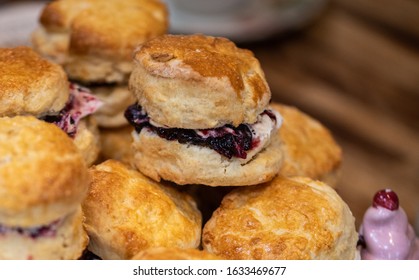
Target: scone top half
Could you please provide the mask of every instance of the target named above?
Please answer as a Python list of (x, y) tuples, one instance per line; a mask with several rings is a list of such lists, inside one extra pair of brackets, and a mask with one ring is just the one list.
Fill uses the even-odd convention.
[(0, 116), (32, 115), (38, 117), (42, 117), (51, 114), (57, 114), (65, 105), (69, 97), (69, 83), (66, 75), (61, 66), (50, 62), (44, 59), (31, 49), (27, 47), (17, 47), (15, 48), (0, 48)]
[(42, 12), (39, 20), (41, 25), (34, 33), (32, 39), (33, 45), (39, 52), (64, 66), (71, 79), (89, 83), (125, 83), (132, 68), (132, 52), (137, 45), (156, 36), (166, 33), (168, 26), (168, 14), (166, 6), (160, 0), (109, 0), (105, 1), (85, 0), (56, 0), (46, 5)]
[(224, 38), (199, 35), (163, 35), (149, 41), (139, 47), (134, 54), (135, 66), (128, 85), (137, 98), (139, 103), (153, 121), (163, 126), (192, 129), (205, 129), (219, 127), (228, 124), (235, 126), (245, 123), (252, 123), (256, 122), (258, 115), (262, 113), (268, 105), (271, 97), (271, 93), (260, 65), (251, 51), (236, 47), (234, 43)]
[(64, 218), (79, 209), (80, 205), (86, 194), (89, 182), (86, 164), (74, 143), (64, 132), (54, 125), (39, 120), (31, 116), (18, 116), (12, 118), (6, 117), (0, 118), (0, 226), (2, 230), (13, 228), (29, 228), (45, 226)]

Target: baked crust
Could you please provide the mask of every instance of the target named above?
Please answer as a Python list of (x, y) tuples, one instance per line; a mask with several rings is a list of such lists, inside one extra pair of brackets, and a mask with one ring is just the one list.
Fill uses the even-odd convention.
[(134, 56), (135, 65), (129, 81), (130, 88), (137, 98), (139, 103), (145, 110), (153, 121), (169, 127), (196, 129), (204, 129), (217, 127), (229, 124), (236, 126), (242, 123), (254, 123), (258, 115), (266, 109), (271, 97), (271, 93), (259, 63), (251, 51), (236, 47), (234, 43), (225, 38), (207, 36), (199, 35), (165, 35), (154, 38), (143, 44), (135, 51)]
[(214, 212), (212, 218), (204, 225), (202, 241), (204, 250), (226, 259), (316, 259), (320, 260), (333, 259), (342, 259), (353, 260), (356, 256), (356, 245), (358, 238), (355, 228), (355, 220), (348, 206), (332, 188), (320, 182), (303, 177), (286, 178), (278, 176), (270, 182), (256, 186), (244, 188), (237, 188), (225, 196), (220, 207)]
[(278, 132), (282, 141), (281, 154), (285, 157), (279, 173), (284, 176), (304, 176), (319, 180), (326, 183), (334, 188), (338, 180), (342, 157), (342, 149), (334, 139), (330, 131), (318, 121), (294, 107), (272, 102), (269, 106), (281, 114), (284, 120), (282, 126)]
[(25, 260), (29, 259), (34, 260), (75, 260), (81, 257), (83, 252), (87, 246), (88, 242), (88, 237), (83, 227), (83, 214), (80, 205), (74, 212), (64, 217), (55, 235), (51, 236), (33, 238), (24, 236), (16, 233), (10, 233), (2, 235), (0, 242), (0, 259), (7, 260)]
[(66, 75), (61, 66), (50, 62), (43, 58), (29, 47), (23, 47), (11, 48), (0, 48), (0, 116), (11, 116), (27, 114), (34, 115), (38, 117), (42, 116), (48, 113), (55, 113), (61, 110), (65, 105), (69, 97), (69, 83)]
[(109, 160), (90, 168), (90, 173), (92, 177), (92, 182), (89, 193), (83, 204), (83, 208), (86, 219), (85, 226), (90, 238), (89, 250), (103, 259), (129, 259), (142, 250), (152, 247), (165, 247), (196, 248), (200, 243), (202, 221), (201, 214), (197, 208), (195, 201), (188, 195), (177, 190), (167, 185), (154, 182), (137, 171), (131, 169), (119, 162), (113, 160)]
[(64, 64), (70, 78), (84, 82), (126, 82), (132, 67), (131, 62), (133, 50), (137, 45), (166, 32), (168, 27), (168, 14), (166, 6), (159, 0), (127, 0), (123, 1), (115, 0), (100, 1), (88, 0), (58, 0), (47, 4), (40, 15), (40, 28), (34, 32), (32, 41), (35, 48), (43, 54), (60, 63)]
[(74, 211), (85, 197), (89, 183), (86, 165), (81, 155), (72, 140), (60, 129), (56, 126), (37, 119), (31, 116), (17, 116), (13, 118), (0, 118), (0, 194), (0, 223), (6, 226), (16, 226), (27, 227), (47, 224)]
[(221, 155), (212, 149), (190, 144), (181, 144), (177, 141), (170, 141), (160, 137), (157, 134), (150, 132), (146, 129), (142, 129), (140, 133), (133, 132), (134, 142), (133, 140), (134, 165), (144, 174), (156, 181), (160, 181), (162, 179), (174, 182), (179, 185), (192, 184), (198, 184), (212, 186), (245, 186), (257, 184), (271, 180), (278, 172), (281, 166), (283, 159), (281, 152), (281, 143), (275, 132), (273, 135), (270, 144), (246, 164), (242, 164), (241, 160), (234, 157), (229, 159)]
[(195, 249), (171, 248), (157, 247), (153, 247), (155, 248), (150, 248), (140, 252), (133, 257), (132, 260), (222, 260), (217, 256), (208, 252)]

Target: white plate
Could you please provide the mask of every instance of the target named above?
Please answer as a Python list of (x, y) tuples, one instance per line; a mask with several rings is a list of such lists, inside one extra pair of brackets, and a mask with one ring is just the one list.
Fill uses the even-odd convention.
[(31, 34), (38, 24), (39, 14), (45, 3), (41, 1), (37, 1), (33, 2), (12, 3), (8, 4), (0, 5), (0, 47), (10, 47), (22, 45), (30, 45), (30, 38)]
[(264, 39), (274, 34), (287, 30), (300, 27), (314, 16), (318, 14), (325, 6), (326, 0), (210, 0), (165, 0), (168, 6), (170, 17), (170, 33), (184, 34), (201, 33), (208, 35), (227, 37), (235, 41), (251, 41)]

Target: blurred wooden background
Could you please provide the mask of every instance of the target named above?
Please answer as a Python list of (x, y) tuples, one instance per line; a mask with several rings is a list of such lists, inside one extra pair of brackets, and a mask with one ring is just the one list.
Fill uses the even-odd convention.
[(319, 120), (330, 129), (342, 147), (344, 152), (343, 171), (338, 187), (338, 191), (353, 211), (358, 226), (376, 191), (383, 188), (391, 188), (397, 192), (402, 206), (406, 211), (412, 224), (416, 223), (416, 229), (419, 233), (418, 215), (419, 211), (419, 47), (419, 0), (382, 0), (378, 1), (348, 0), (331, 1), (323, 13), (302, 30), (279, 36), (262, 42), (241, 45), (254, 51), (261, 62), (271, 88), (274, 100), (295, 106)]

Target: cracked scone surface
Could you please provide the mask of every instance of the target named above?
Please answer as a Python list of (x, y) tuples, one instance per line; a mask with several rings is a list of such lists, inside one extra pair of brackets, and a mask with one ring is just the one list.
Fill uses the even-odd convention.
[(211, 218), (204, 226), (202, 240), (204, 250), (208, 251), (226, 259), (323, 259), (344, 259), (353, 260), (356, 256), (356, 245), (358, 237), (355, 227), (355, 220), (348, 206), (331, 187), (320, 182), (303, 177), (294, 177), (289, 179), (279, 176), (270, 182), (256, 186), (238, 188), (225, 196), (220, 206), (213, 214)]
[(129, 259), (139, 252), (151, 247), (164, 247), (197, 248), (200, 242), (202, 223), (202, 218), (194, 200), (188, 195), (179, 191), (168, 184), (154, 182), (140, 173), (115, 160), (108, 160), (89, 169), (92, 181), (88, 195), (82, 206), (86, 217), (85, 226), (90, 238), (89, 250), (103, 259)]

